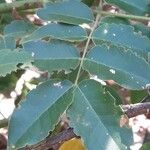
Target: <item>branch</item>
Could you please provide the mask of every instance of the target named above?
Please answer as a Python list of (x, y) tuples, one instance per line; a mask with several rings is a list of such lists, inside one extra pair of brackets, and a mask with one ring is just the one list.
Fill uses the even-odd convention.
[(34, 150), (32, 149), (37, 150), (49, 150), (50, 148), (54, 148), (52, 147), (59, 144), (63, 144), (62, 143), (76, 137), (76, 138), (80, 138), (74, 133), (72, 128), (70, 128), (65, 130), (64, 130), (56, 135), (54, 136), (47, 137), (47, 138), (40, 142), (36, 144), (31, 146), (27, 146), (23, 148), (18, 149), (21, 150)]
[(141, 103), (126, 105), (122, 105), (121, 107), (124, 113), (130, 118), (134, 117), (138, 115), (144, 114), (148, 114), (150, 111), (150, 102), (144, 102), (146, 103)]
[(2, 128), (8, 126), (8, 119), (2, 119), (4, 120), (0, 120), (0, 128)]
[(144, 21), (150, 21), (150, 17), (142, 16), (132, 15), (117, 13), (113, 13), (105, 11), (102, 11), (98, 9), (93, 11), (95, 12), (102, 15), (107, 16), (112, 16), (124, 18), (135, 20)]
[(4, 3), (0, 4), (0, 13), (5, 13), (10, 12), (14, 9), (12, 8), (16, 8), (18, 10), (23, 10), (30, 9), (38, 7), (37, 4), (37, 3), (41, 3), (51, 1), (49, 0), (26, 0), (22, 1), (17, 1), (10, 3)]

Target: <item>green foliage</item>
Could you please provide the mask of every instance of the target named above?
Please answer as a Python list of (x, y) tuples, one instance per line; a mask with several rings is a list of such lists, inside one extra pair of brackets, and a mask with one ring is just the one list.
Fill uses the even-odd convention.
[(55, 4), (51, 3), (46, 4), (45, 8), (38, 10), (37, 14), (41, 19), (46, 20), (56, 21), (65, 23), (78, 25), (79, 24), (85, 23), (89, 23), (95, 20), (94, 19), (92, 12), (87, 6), (82, 3), (80, 3), (76, 1), (67, 1), (69, 2), (53, 3)]
[[(46, 82), (40, 81), (36, 89), (29, 92), (25, 100), (22, 100), (14, 111), (9, 122), (8, 141), (8, 150), (17, 149), (25, 146), (34, 144), (47, 137), (50, 131), (53, 132), (56, 125), (60, 120), (61, 115), (65, 112), (67, 117), (69, 117), (69, 125), (74, 128), (74, 132), (83, 139), (85, 146), (88, 150), (108, 149), (128, 149), (132, 143), (132, 131), (127, 127), (121, 128), (119, 122), (120, 117), (123, 113), (120, 108), (122, 101), (117, 92), (107, 85), (105, 80), (113, 80), (122, 87), (128, 89), (131, 94), (131, 101), (134, 103), (139, 102), (146, 94), (144, 90), (150, 82), (150, 66), (149, 62), (150, 42), (149, 29), (141, 22), (131, 21), (130, 18), (132, 16), (123, 14), (122, 17), (127, 16), (124, 18), (119, 18), (111, 16), (101, 16), (99, 21), (99, 14), (95, 14), (95, 1), (65, 0), (59, 0), (57, 1), (49, 0), (50, 2), (43, 1), (43, 8), (38, 8), (36, 12), (41, 22), (46, 25), (38, 26), (25, 19), (21, 20), (8, 21), (0, 36), (0, 75), (7, 80), (8, 74), (11, 76), (13, 71), (17, 72), (21, 65), (28, 67), (32, 65), (41, 71), (50, 73)], [(145, 18), (145, 13), (149, 13), (149, 2), (146, 0), (141, 1), (119, 0), (106, 0), (107, 3), (114, 4), (127, 13), (131, 13), (137, 15), (144, 15), (141, 17)], [(25, 15), (29, 12), (22, 6), (17, 12)], [(5, 25), (6, 22), (1, 22), (1, 25)], [(94, 76), (99, 79), (90, 79)], [(17, 7), (20, 4), (18, 0)], [(22, 0), (21, 3), (26, 2)], [(90, 29), (86, 27), (89, 25)]]
[(14, 20), (16, 21), (12, 21), (11, 24), (7, 25), (4, 29), (4, 32), (5, 36), (10, 36), (16, 38), (20, 38), (26, 35), (31, 33), (32, 32), (36, 29), (36, 26), (26, 21), (20, 20)]
[[(118, 121), (120, 116), (119, 113), (117, 106), (115, 105), (114, 98), (109, 91), (108, 91), (99, 83), (95, 81), (91, 80), (85, 80), (79, 84), (74, 93), (74, 101), (69, 109), (67, 114), (69, 115), (70, 120), (70, 124), (78, 135), (82, 135), (82, 137), (88, 149), (108, 149), (106, 150), (113, 149), (117, 150), (122, 149), (126, 149), (126, 146), (129, 147), (129, 143), (130, 141), (131, 143), (132, 139), (131, 133), (127, 131), (129, 130), (121, 129), (119, 126)], [(121, 142), (121, 133), (124, 137), (122, 143)], [(123, 144), (127, 145), (125, 146), (125, 148)]]
[(149, 150), (150, 146), (150, 143), (149, 142), (145, 143), (142, 147), (141, 150)]
[(107, 2), (115, 5), (127, 12), (132, 13), (130, 14), (141, 15), (149, 14), (150, 12), (150, 1), (148, 0), (142, 0), (144, 1), (138, 0), (131, 0), (133, 1), (129, 0), (104, 0)]
[(6, 25), (10, 23), (13, 19), (11, 13), (6, 13), (2, 14), (1, 12), (0, 17), (0, 33), (3, 33), (3, 31)]
[[(138, 103), (142, 100), (147, 96), (147, 94), (146, 90), (140, 91), (140, 92), (137, 90), (132, 90), (130, 91), (131, 101), (133, 103)], [(146, 98), (146, 101), (150, 101), (149, 97), (147, 100)]]
[(75, 41), (80, 41), (85, 40), (87, 36), (86, 31), (82, 28), (78, 26), (67, 25), (63, 24), (50, 24), (43, 26), (34, 32), (22, 41), (24, 42), (31, 41), (44, 38), (49, 37), (52, 39), (58, 39), (68, 41), (74, 42)]
[[(96, 46), (88, 53), (85, 59), (85, 61), (83, 65), (83, 68), (87, 70), (91, 73), (99, 76), (100, 78), (105, 80), (112, 79), (122, 86), (129, 89), (144, 89), (146, 84), (150, 83), (150, 67), (148, 63), (143, 59), (139, 57), (134, 54), (129, 50), (123, 50), (117, 47), (109, 46), (108, 47), (104, 46)], [(138, 68), (135, 67), (137, 64)]]
[(11, 74), (9, 74), (4, 77), (1, 77), (0, 80), (0, 84), (1, 82), (0, 87), (0, 92), (3, 93), (8, 92), (8, 88), (9, 90), (13, 90), (15, 88), (16, 82), (18, 79), (16, 73), (11, 72), (13, 73)]
[(0, 36), (0, 49), (11, 49), (12, 50), (16, 48), (16, 40), (12, 37), (7, 36), (9, 37), (6, 36), (4, 37), (5, 36)]
[(111, 23), (113, 24), (104, 24), (98, 27), (96, 31), (93, 34), (93, 40), (95, 44), (98, 44), (107, 43), (108, 46), (110, 44), (125, 48), (124, 49), (124, 51), (129, 49), (139, 55), (143, 57), (147, 58), (150, 47), (150, 39), (149, 39), (146, 37), (141, 35), (141, 33), (134, 32), (134, 28), (132, 26), (128, 25), (120, 24), (120, 25)]
[(130, 24), (128, 20), (123, 18), (116, 17), (112, 17), (106, 16), (107, 17), (103, 17), (101, 20), (100, 24), (107, 23), (109, 23), (110, 25), (110, 23), (123, 24), (129, 25)]
[(21, 63), (22, 63), (26, 64), (32, 62), (33, 58), (32, 60), (31, 54), (30, 56), (29, 53), (26, 52), (22, 50), (22, 51), (17, 50), (17, 49), (12, 51), (8, 49), (2, 49), (4, 50), (0, 50), (0, 76), (6, 76), (7, 74), (13, 72), (11, 71), (16, 71), (18, 69), (17, 65)]
[(1, 0), (0, 4), (1, 3), (4, 3), (5, 1), (6, 0)]
[(142, 35), (147, 36), (150, 40), (150, 28), (141, 23), (138, 23), (134, 25), (134, 28), (136, 32), (141, 32)]
[[(57, 123), (60, 116), (67, 108), (71, 103), (73, 94), (72, 92), (73, 88), (73, 86), (71, 82), (67, 81), (52, 80), (44, 83), (37, 87), (37, 89), (30, 92), (27, 97), (27, 100), (22, 102), (19, 107), (15, 110), (12, 116), (10, 121), (11, 123), (9, 126), (9, 134), (8, 149), (15, 149), (23, 146), (26, 144), (33, 144), (41, 140), (47, 136), (49, 131), (54, 129), (55, 125)], [(31, 139), (31, 137), (35, 137), (33, 136), (37, 137)]]
[(53, 71), (57, 70), (61, 70), (63, 69), (69, 71), (70, 69), (74, 69), (79, 63), (79, 54), (75, 47), (71, 45), (64, 43), (56, 42), (52, 43), (48, 43), (40, 41), (32, 41), (24, 44), (24, 49), (29, 52), (33, 54), (35, 59), (34, 60), (34, 65), (42, 70), (43, 70), (47, 71), (51, 73)]

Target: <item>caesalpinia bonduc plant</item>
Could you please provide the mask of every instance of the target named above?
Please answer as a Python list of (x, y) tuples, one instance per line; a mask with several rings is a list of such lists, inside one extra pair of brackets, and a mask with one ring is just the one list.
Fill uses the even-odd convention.
[[(69, 127), (73, 128), (74, 133), (82, 138), (85, 146), (88, 150), (108, 150), (112, 149), (117, 150), (129, 149), (132, 144), (133, 140), (131, 129), (127, 126), (121, 128), (119, 122), (121, 115), (125, 114), (122, 105), (123, 103), (117, 92), (116, 88), (111, 87), (106, 80), (114, 80), (116, 84), (128, 90), (133, 96), (136, 91), (136, 98), (131, 95), (131, 103), (136, 103), (140, 102), (143, 91), (150, 82), (150, 67), (149, 63), (150, 39), (150, 30), (145, 24), (150, 20), (149, 15), (150, 13), (149, 0), (118, 0), (92, 1), (70, 0), (46, 0), (48, 1), (40, 0), (38, 1), (32, 0), (30, 1), (16, 1), (6, 7), (2, 11), (9, 14), (9, 10), (16, 7), (16, 12), (21, 16), (21, 20), (13, 20), (5, 25), (1, 33), (0, 40), (0, 76), (4, 77), (14, 71), (18, 71), (23, 68), (24, 69), (34, 67), (40, 71), (47, 72), (49, 75), (45, 81), (39, 81), (36, 89), (32, 90), (27, 94), (26, 98), (19, 103), (13, 113), (9, 121), (8, 140), (8, 149), (18, 149), (27, 145), (32, 145), (37, 143), (45, 138), (54, 131), (55, 127), (59, 122), (61, 117), (64, 112), (68, 119)], [(23, 17), (28, 13), (36, 13), (43, 25), (39, 26)], [(105, 8), (111, 4), (117, 8), (117, 13), (108, 12)], [(33, 9), (35, 3), (40, 4), (44, 7)], [(6, 6), (5, 2), (1, 2), (0, 6)], [(26, 11), (32, 6), (32, 11)]]

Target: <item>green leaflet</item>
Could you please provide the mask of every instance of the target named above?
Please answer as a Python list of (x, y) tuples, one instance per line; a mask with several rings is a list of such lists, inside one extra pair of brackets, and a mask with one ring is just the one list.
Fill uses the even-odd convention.
[(81, 1), (90, 7), (91, 5), (92, 7), (92, 5), (94, 1), (95, 0), (83, 0)]
[(12, 51), (8, 49), (3, 49), (5, 50), (0, 50), (0, 76), (4, 76), (13, 71), (16, 71), (18, 69), (17, 65), (21, 63), (25, 64), (28, 63), (32, 62), (33, 60), (30, 54), (24, 51), (22, 51), (16, 50)]
[(141, 15), (145, 16), (143, 15), (148, 14), (150, 13), (150, 1), (148, 0), (104, 0), (108, 3), (110, 3), (115, 5), (119, 7), (125, 11), (136, 15)]
[(115, 101), (116, 106), (117, 105), (121, 105), (122, 103), (122, 97), (117, 93), (115, 88), (112, 86), (113, 87), (109, 86), (104, 87), (106, 88), (107, 92), (109, 92), (112, 96), (113, 98), (114, 96)]
[[(130, 93), (130, 99), (132, 100), (130, 100), (132, 104), (139, 103), (147, 96), (147, 91), (145, 90), (140, 90), (142, 91), (136, 90), (131, 90)], [(147, 102), (150, 101), (150, 98), (147, 98), (146, 101), (143, 102)]]
[(0, 50), (3, 49), (5, 49), (5, 44), (3, 36), (0, 36)]
[(139, 149), (142, 150), (149, 150), (150, 146), (150, 142), (145, 142), (141, 148)]
[(123, 51), (123, 50), (116, 47), (111, 46), (109, 47), (101, 46), (97, 46), (90, 50), (86, 57), (84, 62), (83, 67), (86, 70), (91, 74), (97, 75), (100, 79), (107, 80), (112, 79), (116, 81), (117, 83), (126, 88), (133, 89), (144, 89), (146, 85), (150, 83), (150, 67), (148, 63), (143, 59), (135, 55), (130, 51)]
[(53, 39), (58, 39), (68, 41), (74, 42), (75, 41), (81, 41), (86, 39), (87, 35), (86, 31), (82, 28), (79, 26), (75, 26), (63, 24), (57, 24), (51, 23), (47, 25), (41, 27), (35, 31), (30, 35), (24, 39), (23, 38), (23, 43), (25, 40), (25, 42), (27, 41), (41, 39), (47, 37), (49, 37)]
[(141, 23), (136, 23), (138, 24), (134, 24), (133, 26), (135, 30), (135, 31), (140, 33), (144, 36), (147, 36), (150, 40), (150, 28), (147, 26)]
[(78, 24), (89, 23), (94, 21), (94, 18), (91, 9), (89, 8), (84, 4), (80, 2), (74, 1), (65, 1), (67, 2), (51, 3), (46, 4), (44, 8), (38, 10), (37, 13), (37, 14), (41, 19), (46, 20), (62, 22), (64, 23), (78, 25)]
[(134, 52), (141, 56), (146, 58), (147, 59), (149, 50), (150, 52), (150, 39), (146, 38), (148, 37), (143, 36), (139, 33), (134, 32), (134, 28), (132, 26), (121, 24), (120, 25), (114, 24), (103, 24), (98, 27), (93, 34), (93, 39), (94, 43), (98, 45), (98, 44), (105, 43), (115, 45), (121, 47), (122, 47), (125, 49), (129, 49)]
[(106, 16), (107, 17), (103, 17), (100, 22), (100, 24), (108, 23), (111, 24), (109, 23), (122, 24), (129, 25), (130, 23), (127, 19), (118, 17)]
[[(7, 12), (9, 13), (1, 13), (0, 16), (0, 22), (1, 20), (0, 29), (0, 33), (3, 34), (4, 29), (6, 25), (10, 23), (13, 19), (12, 14), (12, 12)], [(3, 7), (1, 7), (1, 5), (0, 3), (0, 9), (3, 8), (1, 9), (5, 8)], [(4, 4), (1, 4), (3, 5), (4, 6)], [(7, 5), (6, 3), (5, 6), (6, 4)]]
[(18, 78), (16, 74), (18, 74), (14, 72), (10, 74), (8, 74), (8, 75), (4, 77), (0, 77), (0, 93), (3, 93), (7, 91), (8, 93), (8, 89), (14, 89), (16, 86), (16, 81), (17, 83), (19, 76)]
[(4, 38), (5, 48), (7, 49), (11, 49), (12, 50), (16, 49), (16, 39), (13, 37), (9, 36), (5, 36)]
[(9, 125), (8, 138), (8, 150), (16, 149), (26, 145), (34, 144), (38, 142), (47, 136), (49, 132), (50, 131), (54, 129), (55, 125), (59, 120), (60, 115), (65, 111), (70, 104), (72, 100), (72, 92), (73, 88), (71, 82), (66, 80), (65, 81), (51, 80), (40, 85), (34, 90), (29, 93), (26, 99), (26, 101), (23, 101), (18, 108), (16, 108), (11, 117)]
[(53, 43), (48, 43), (41, 41), (37, 41), (35, 42), (31, 41), (31, 42), (26, 43), (23, 45), (25, 50), (33, 54), (34, 56), (34, 65), (40, 69), (46, 71), (50, 72), (50, 73), (55, 70), (64, 70), (71, 71), (69, 70), (75, 68), (78, 66), (79, 62), (79, 54), (77, 50), (74, 46), (64, 43), (57, 42)]
[(70, 126), (74, 128), (75, 133), (83, 138), (85, 145), (86, 146), (88, 150), (96, 150), (100, 149), (104, 150), (112, 150), (110, 149), (118, 150), (122, 150), (127, 148), (125, 147), (129, 147), (132, 142), (132, 132), (129, 130), (125, 128), (120, 128), (119, 125), (119, 114), (117, 114), (117, 107), (114, 106), (114, 98), (97, 82), (93, 80), (84, 80), (84, 81), (80, 83), (74, 94), (74, 100), (72, 104), (67, 112), (68, 116), (70, 119)]
[(12, 50), (16, 48), (16, 42), (14, 38), (13, 37), (1, 36), (0, 37), (0, 50), (7, 49), (12, 49)]
[(4, 36), (1, 41), (1, 38), (0, 41), (0, 48), (3, 49), (15, 49), (16, 47), (16, 41), (18, 38), (22, 38), (22, 37), (26, 36), (32, 32), (37, 28), (36, 26), (28, 22), (26, 22), (22, 20), (14, 20), (16, 21), (12, 21), (11, 24), (6, 25), (4, 29)]
[(11, 24), (5, 26), (4, 31), (5, 36), (10, 36), (16, 38), (22, 38), (22, 37), (32, 33), (37, 27), (34, 25), (26, 21), (22, 20), (14, 20), (16, 21), (12, 21)]

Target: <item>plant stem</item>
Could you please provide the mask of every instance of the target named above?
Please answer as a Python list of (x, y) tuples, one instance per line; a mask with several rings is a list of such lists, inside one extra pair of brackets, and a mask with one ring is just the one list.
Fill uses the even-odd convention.
[(100, 10), (100, 9), (96, 9), (98, 10), (93, 11), (97, 13), (106, 16), (104, 15), (108, 16), (106, 15), (111, 16), (112, 16), (124, 18), (135, 20), (148, 21), (150, 21), (150, 17), (142, 16), (131, 15), (118, 13), (114, 13), (103, 11)]
[(22, 1), (17, 1), (10, 3), (4, 3), (0, 4), (0, 13), (6, 13), (12, 11), (13, 8), (15, 8), (19, 10), (25, 10), (29, 8), (32, 9), (30, 8), (35, 8), (35, 3), (39, 3), (48, 2), (48, 0), (26, 0)]
[[(88, 37), (87, 41), (84, 48), (82, 57), (80, 63), (79, 68), (75, 82), (75, 86), (77, 86), (80, 75), (82, 68), (83, 63), (86, 53), (88, 49), (89, 44), (92, 37), (92, 35), (94, 31), (98, 25), (101, 15), (102, 14), (97, 14), (95, 22)], [(100, 1), (99, 6), (101, 10), (102, 1), (101, 3), (101, 0)]]

